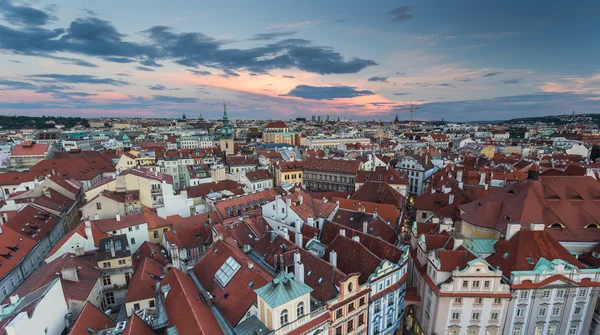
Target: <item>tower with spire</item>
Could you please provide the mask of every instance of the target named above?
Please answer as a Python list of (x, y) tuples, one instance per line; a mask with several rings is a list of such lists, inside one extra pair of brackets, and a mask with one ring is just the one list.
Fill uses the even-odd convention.
[(223, 125), (220, 133), (221, 133), (220, 143), (221, 151), (228, 155), (234, 155), (234, 142), (232, 136), (233, 132), (229, 124), (229, 119), (227, 114), (226, 105), (225, 101), (223, 101), (224, 112), (223, 117)]
[(398, 115), (397, 113), (394, 121), (394, 123), (400, 123), (398, 116)]

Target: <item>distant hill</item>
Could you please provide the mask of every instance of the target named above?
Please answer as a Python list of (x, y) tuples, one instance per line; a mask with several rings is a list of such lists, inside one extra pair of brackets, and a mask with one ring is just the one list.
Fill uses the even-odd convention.
[[(19, 116), (0, 115), (0, 128), (5, 129), (17, 129), (26, 128), (47, 129), (51, 129), (55, 127), (55, 124), (61, 124), (65, 125), (65, 129), (71, 128), (80, 123), (88, 128), (89, 126), (88, 120), (78, 117), (43, 116), (39, 117)], [(54, 123), (46, 123), (49, 121), (54, 121)]]
[(564, 114), (566, 115), (546, 116), (534, 117), (518, 118), (507, 121), (506, 123), (512, 124), (529, 123), (543, 123), (559, 125), (576, 122), (579, 123), (591, 123), (600, 124), (600, 114)]

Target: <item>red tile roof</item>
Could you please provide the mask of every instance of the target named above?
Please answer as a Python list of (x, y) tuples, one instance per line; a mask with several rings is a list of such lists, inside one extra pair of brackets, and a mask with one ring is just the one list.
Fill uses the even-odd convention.
[(256, 169), (258, 170), (246, 172), (246, 179), (247, 177), (250, 182), (256, 182), (266, 180), (271, 180), (274, 178), (273, 177), (269, 171), (264, 169)]
[(406, 174), (400, 172), (393, 168), (387, 167), (381, 167), (377, 166), (375, 171), (359, 171), (356, 178), (356, 183), (364, 183), (368, 181), (377, 181), (384, 182), (390, 184), (408, 184), (408, 179)]
[(259, 163), (258, 158), (255, 156), (241, 155), (237, 155), (235, 156), (227, 156), (226, 158), (226, 162), (228, 166), (249, 165), (258, 165)]
[(4, 225), (4, 229), (9, 228), (33, 240), (38, 241), (42, 240), (54, 227), (58, 222), (58, 217), (45, 211), (41, 211), (31, 205), (27, 205), (22, 209)]
[(125, 301), (127, 303), (153, 298), (155, 297), (155, 289), (156, 285), (164, 274), (163, 271), (163, 266), (148, 258), (145, 258), (137, 268), (132, 277), (130, 282)]
[(244, 185), (232, 180), (223, 180), (223, 181), (207, 183), (201, 184), (196, 186), (192, 186), (186, 189), (188, 198), (193, 198), (204, 197), (210, 193), (215, 192), (226, 190), (230, 191), (237, 195), (243, 194), (243, 189)]
[(540, 258), (544, 258), (550, 261), (557, 259), (563, 260), (568, 263), (580, 268), (584, 268), (584, 265), (559, 243), (545, 230), (540, 231), (522, 230), (518, 232), (509, 240), (502, 239), (497, 241), (494, 247), (495, 252), (486, 259), (492, 266), (499, 267), (505, 277), (510, 277), (512, 271), (528, 271), (533, 270)]
[(34, 181), (35, 177), (41, 176), (39, 173), (29, 172), (5, 172), (0, 174), (0, 186), (7, 185), (19, 185), (24, 182), (29, 182)]
[(104, 232), (108, 232), (146, 223), (149, 230), (170, 226), (170, 222), (162, 218), (144, 206), (142, 212), (135, 214), (129, 214), (121, 217), (120, 222), (115, 218), (102, 219), (98, 220), (93, 220), (96, 225)]
[(176, 326), (179, 335), (216, 335), (223, 334), (219, 325), (210, 310), (203, 302), (196, 286), (193, 281), (189, 276), (177, 269), (172, 267), (161, 282), (162, 286), (169, 284), (170, 290), (164, 302), (164, 304), (169, 320), (169, 327)]
[[(262, 287), (271, 281), (274, 278), (258, 264), (254, 264), (252, 260), (237, 248), (221, 241), (214, 244), (193, 268), (192, 270), (205, 289), (212, 294), (214, 303), (219, 309), (231, 325), (237, 325), (251, 306), (256, 302), (256, 295), (253, 290)], [(230, 256), (239, 263), (241, 267), (228, 283), (225, 287), (221, 287), (214, 278), (217, 271), (225, 262)], [(248, 266), (252, 263), (252, 269)]]
[(107, 329), (108, 328), (112, 328), (116, 326), (116, 322), (106, 315), (90, 302), (86, 302), (81, 312), (69, 334), (76, 335), (89, 335), (87, 330), (91, 328), (94, 332), (94, 334), (97, 334), (99, 330)]
[(361, 285), (367, 282), (370, 275), (374, 273), (377, 267), (381, 265), (382, 260), (365, 247), (359, 242), (353, 240), (345, 236), (337, 235), (327, 248), (326, 252), (327, 258), (333, 250), (337, 253), (337, 267), (346, 274), (360, 273), (359, 282)]
[[(63, 288), (64, 296), (68, 306), (71, 300), (78, 301), (87, 301), (94, 289), (94, 287), (100, 277), (101, 271), (78, 257), (71, 253), (66, 253), (61, 256), (48, 263), (43, 265), (32, 273), (15, 291), (12, 295), (17, 294), (20, 296), (24, 296), (44, 286), (59, 277), (62, 269), (69, 268), (76, 268), (78, 281), (72, 281), (61, 278), (60, 281)], [(8, 298), (5, 302), (7, 304)]]
[(404, 197), (397, 191), (388, 184), (382, 182), (368, 181), (359, 188), (351, 197), (351, 199), (382, 204), (386, 204), (401, 207), (405, 202)]
[(149, 325), (148, 325), (138, 316), (134, 313), (129, 319), (122, 335), (154, 335), (156, 334)]
[(288, 128), (287, 124), (283, 121), (270, 121), (265, 127), (265, 129), (274, 128)]
[(45, 144), (31, 143), (31, 141), (26, 141), (21, 144), (17, 144), (14, 148), (11, 154), (12, 157), (21, 156), (38, 156), (45, 155), (48, 151), (50, 147), (50, 144)]
[(367, 213), (376, 213), (383, 218), (386, 222), (390, 222), (393, 227), (395, 227), (401, 214), (397, 206), (392, 205), (361, 201), (358, 200), (334, 197), (332, 201), (335, 202), (339, 202), (339, 209), (345, 209), (355, 211), (363, 211)]
[(163, 251), (161, 247), (157, 244), (145, 241), (132, 256), (133, 268), (135, 269), (146, 259), (150, 259), (164, 267), (169, 264), (169, 260), (163, 256)]
[(600, 224), (600, 208), (598, 204), (600, 197), (600, 183), (591, 177), (541, 177), (540, 180), (525, 180), (499, 191), (493, 193), (478, 200), (458, 207), (464, 212), (460, 217), (470, 224), (490, 229), (494, 229), (505, 234), (508, 222), (519, 222), (525, 226), (535, 222), (544, 223), (547, 227), (551, 227), (555, 224), (564, 226), (564, 228), (547, 228), (549, 234), (559, 241), (600, 241), (600, 229), (587, 227), (593, 225)]
[(14, 269), (28, 254), (36, 244), (36, 241), (13, 230), (3, 225), (1, 226), (0, 241), (0, 278), (2, 278)]
[(221, 219), (215, 211), (214, 211), (184, 218), (177, 215), (170, 216), (166, 218), (172, 225), (171, 230), (164, 233), (167, 240), (168, 241), (182, 248), (187, 248), (200, 245), (201, 244), (208, 244), (212, 243), (212, 229), (214, 225), (221, 223)]
[[(240, 197), (232, 198), (220, 201), (215, 204), (216, 210), (221, 218), (225, 219), (226, 218), (232, 217), (226, 209), (227, 207), (232, 208), (235, 204), (235, 206), (246, 205), (252, 201), (256, 201), (262, 199), (268, 202), (274, 200), (276, 195), (272, 189), (245, 195)], [(263, 207), (259, 206), (255, 209), (249, 208), (249, 211), (247, 213), (244, 209), (242, 214), (249, 213), (262, 213), (262, 208)], [(233, 216), (239, 216), (240, 214), (234, 211)]]
[(322, 171), (329, 172), (342, 173), (357, 174), (360, 166), (361, 161), (354, 160), (328, 159), (307, 158), (309, 159), (305, 159), (303, 169), (306, 171)]

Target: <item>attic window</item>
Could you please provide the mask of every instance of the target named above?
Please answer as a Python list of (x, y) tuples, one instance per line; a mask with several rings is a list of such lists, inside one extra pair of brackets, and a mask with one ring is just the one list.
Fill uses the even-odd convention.
[(310, 270), (307, 272), (307, 276), (310, 276), (312, 272), (312, 270)]
[(318, 279), (318, 283), (319, 285), (323, 282), (323, 278), (322, 277)]
[(529, 264), (533, 265), (534, 263), (534, 262), (533, 258), (529, 257), (526, 258), (526, 259)]
[(594, 223), (590, 224), (588, 224), (588, 225), (584, 227), (586, 228), (596, 229), (600, 228), (600, 226), (598, 224)]
[(476, 203), (477, 206), (481, 206), (482, 204), (479, 202)]
[(510, 254), (507, 252), (503, 254), (503, 258), (506, 259), (508, 258)]
[(515, 195), (515, 194), (514, 190), (510, 190), (506, 193), (513, 195)]
[(510, 217), (508, 216), (504, 216), (504, 218), (506, 221), (510, 221)]
[(554, 223), (550, 225), (549, 228), (565, 228), (563, 227), (565, 226), (560, 223)]
[(600, 259), (600, 254), (596, 252), (593, 252), (592, 255), (592, 257), (596, 259)]

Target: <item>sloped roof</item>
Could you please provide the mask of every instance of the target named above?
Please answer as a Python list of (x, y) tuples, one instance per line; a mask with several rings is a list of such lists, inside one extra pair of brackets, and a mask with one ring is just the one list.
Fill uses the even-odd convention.
[(560, 241), (600, 241), (600, 229), (587, 227), (591, 225), (600, 224), (600, 183), (591, 177), (560, 177), (542, 177), (538, 180), (525, 180), (499, 191), (490, 194), (476, 201), (458, 207), (464, 212), (460, 217), (470, 224), (499, 231), (504, 234), (509, 222), (520, 222), (524, 227), (534, 222), (544, 223), (548, 227), (558, 223), (565, 228), (547, 228), (548, 233)]
[(172, 267), (161, 282), (161, 286), (170, 285), (169, 293), (165, 299), (164, 304), (169, 320), (169, 327), (176, 326), (178, 335), (217, 335), (223, 333), (217, 321), (207, 306), (203, 303), (198, 290), (191, 277), (177, 269)]
[(308, 158), (304, 160), (303, 170), (307, 170), (324, 171), (329, 172), (344, 173), (357, 174), (360, 166), (361, 162), (357, 160), (326, 159)]
[(151, 259), (145, 258), (137, 268), (130, 281), (125, 301), (127, 303), (153, 298), (155, 297), (155, 291), (156, 283), (158, 283), (163, 275), (163, 267)]
[(404, 202), (404, 197), (397, 191), (388, 184), (383, 182), (368, 181), (361, 186), (351, 197), (351, 199), (356, 200), (381, 204), (386, 204), (395, 206), (400, 207)]
[[(69, 300), (86, 301), (92, 292), (101, 273), (101, 271), (85, 261), (71, 253), (66, 253), (61, 256), (35, 270), (15, 291), (12, 295), (17, 294), (20, 296), (24, 296), (44, 286), (58, 278), (60, 279), (64, 295), (68, 305)], [(61, 270), (65, 268), (75, 268), (77, 272), (78, 281), (71, 281), (61, 278)], [(7, 298), (4, 303), (8, 302)]]
[(108, 328), (112, 328), (116, 326), (116, 322), (106, 315), (90, 302), (86, 302), (79, 316), (73, 326), (71, 330), (70, 334), (77, 335), (84, 335), (89, 334), (87, 329), (92, 329), (95, 335), (100, 330), (106, 329)]
[(294, 273), (287, 273), (282, 271), (270, 282), (264, 286), (253, 291), (272, 308), (275, 308), (310, 293), (314, 290), (302, 282), (294, 280)]
[(529, 271), (533, 270), (540, 259), (543, 258), (549, 260), (560, 259), (573, 265), (580, 268), (584, 268), (583, 264), (558, 242), (545, 230), (538, 231), (526, 230), (521, 230), (514, 235), (510, 240), (500, 239), (494, 246), (495, 252), (486, 259), (492, 266), (498, 266), (506, 277), (510, 277), (511, 272), (516, 271)]
[[(254, 264), (252, 260), (238, 249), (237, 246), (232, 246), (227, 243), (222, 241), (218, 241), (213, 245), (199, 261), (192, 270), (204, 288), (212, 294), (214, 303), (219, 309), (231, 325), (237, 325), (241, 319), (245, 316), (246, 311), (256, 302), (256, 295), (251, 289), (255, 287), (261, 287), (270, 282), (273, 278), (268, 272), (261, 268), (259, 264)], [(232, 277), (225, 287), (221, 287), (215, 279), (215, 275), (220, 268), (230, 256), (242, 266)], [(252, 263), (252, 267), (247, 265)]]

